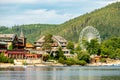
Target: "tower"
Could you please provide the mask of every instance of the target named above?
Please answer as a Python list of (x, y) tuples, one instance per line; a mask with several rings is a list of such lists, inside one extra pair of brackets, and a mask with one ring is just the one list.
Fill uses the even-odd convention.
[(21, 28), (20, 37), (20, 38), (22, 42), (23, 48), (26, 47), (26, 39), (23, 33), (22, 29)]
[(20, 37), (20, 38), (24, 38), (24, 35), (22, 30), (21, 28)]

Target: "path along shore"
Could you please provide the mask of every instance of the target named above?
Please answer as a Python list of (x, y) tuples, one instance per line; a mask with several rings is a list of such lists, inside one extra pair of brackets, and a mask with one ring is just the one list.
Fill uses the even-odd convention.
[(49, 66), (47, 67), (51, 66), (49, 67), (56, 66), (62, 66), (60, 67), (65, 66), (65, 65), (59, 63), (53, 64), (54, 63), (49, 64), (39, 63), (41, 64), (36, 64), (24, 65), (16, 65), (8, 63), (0, 63), (0, 68), (15, 67), (24, 67), (25, 66), (29, 67), (36, 66), (43, 67), (47, 66), (45, 67)]
[[(107, 63), (102, 63), (100, 62), (96, 63), (92, 63), (85, 65), (88, 66), (120, 66), (120, 60), (115, 60), (115, 61)], [(62, 67), (63, 66), (67, 66), (59, 63), (39, 63), (41, 64), (36, 64), (26, 65), (26, 66), (30, 67), (28, 66), (37, 66), (41, 67), (48, 66), (49, 67), (50, 65), (50, 67), (54, 66), (52, 67), (57, 66)], [(24, 67), (25, 65), (16, 65), (8, 63), (0, 63), (0, 68), (14, 67)], [(72, 65), (72, 66), (76, 66), (76, 65)], [(77, 65), (77, 66), (81, 66), (79, 65)]]
[(109, 62), (103, 62), (105, 63), (99, 62), (97, 63), (87, 64), (87, 66), (120, 66), (120, 60), (113, 60)]

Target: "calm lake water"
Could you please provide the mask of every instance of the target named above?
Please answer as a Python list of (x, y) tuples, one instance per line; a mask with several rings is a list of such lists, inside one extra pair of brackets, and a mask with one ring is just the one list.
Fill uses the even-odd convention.
[(0, 68), (0, 80), (120, 80), (120, 67), (116, 67), (112, 66), (114, 67), (110, 66), (112, 67), (32, 67), (22, 68), (18, 67), (14, 68)]

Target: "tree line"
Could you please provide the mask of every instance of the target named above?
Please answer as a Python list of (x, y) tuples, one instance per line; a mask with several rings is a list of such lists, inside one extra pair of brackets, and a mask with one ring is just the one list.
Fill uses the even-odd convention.
[[(86, 49), (82, 50), (79, 43), (78, 43), (76, 47), (75, 48), (75, 43), (71, 41), (69, 41), (67, 45), (67, 49), (71, 50), (70, 51), (70, 54), (75, 56), (70, 58), (65, 57), (63, 51), (62, 52), (62, 47), (59, 47), (58, 50), (55, 55), (51, 54), (47, 55), (44, 56), (44, 60), (46, 61), (50, 59), (56, 60), (61, 63), (64, 64), (71, 65), (78, 64), (76, 65), (80, 64), (78, 65), (84, 65), (88, 63), (90, 63), (91, 59), (90, 55), (91, 56), (94, 55), (101, 56), (101, 63), (102, 61), (104, 62), (106, 58), (115, 59), (120, 59), (120, 38), (118, 37), (114, 37), (116, 38), (112, 38), (102, 41), (100, 44), (97, 39), (92, 39), (90, 42), (86, 41), (85, 42)], [(50, 51), (51, 47), (51, 43), (53, 43), (53, 40), (50, 38), (52, 38), (52, 34), (51, 36), (50, 34), (46, 36), (44, 45), (44, 49), (49, 49)], [(49, 51), (48, 53), (50, 53)]]

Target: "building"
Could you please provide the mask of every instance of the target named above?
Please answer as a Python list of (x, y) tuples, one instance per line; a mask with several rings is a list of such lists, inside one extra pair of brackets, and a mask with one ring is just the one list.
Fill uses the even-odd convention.
[[(41, 52), (40, 54), (39, 52), (41, 51), (34, 50), (34, 46), (31, 44), (26, 44), (26, 39), (22, 31), (22, 29), (19, 37), (15, 34), (0, 34), (0, 53), (4, 53), (4, 55), (10, 58), (15, 59), (35, 59), (43, 57), (42, 56)], [(34, 54), (35, 53), (37, 54)]]
[(26, 39), (24, 35), (23, 36), (23, 32), (22, 31), (19, 38), (16, 34), (0, 34), (0, 49), (3, 50), (17, 49), (24, 49), (26, 45)]
[(26, 58), (26, 54), (28, 54), (30, 52), (26, 50), (6, 50), (5, 55), (6, 56), (13, 59), (25, 59)]
[(3, 54), (9, 58), (16, 59), (34, 59), (41, 58), (43, 56), (40, 54), (29, 54), (31, 53), (27, 50), (7, 50), (3, 52), (6, 54)]
[(91, 58), (91, 63), (96, 63), (100, 62), (101, 56), (96, 55), (92, 55), (90, 56)]
[(28, 43), (26, 43), (26, 48), (24, 49), (29, 50), (35, 49), (34, 48), (34, 46), (32, 44)]
[[(67, 40), (60, 36), (52, 36), (53, 43), (51, 43), (51, 48), (50, 53), (52, 53), (53, 54), (57, 52), (59, 47), (61, 47), (63, 52), (65, 53), (63, 54), (66, 54), (71, 53), (69, 52), (71, 51), (66, 48), (67, 44)], [(44, 51), (43, 50), (43, 45), (45, 41), (44, 38), (45, 40), (45, 36), (42, 36), (42, 37), (35, 42), (34, 41), (34, 46), (36, 50)], [(48, 52), (48, 50), (45, 51)]]
[(21, 31), (20, 35), (18, 38), (17, 34), (0, 34), (0, 53), (4, 53), (4, 55), (10, 58), (15, 58), (13, 59), (21, 58), (21, 59), (25, 58), (25, 54), (29, 52), (23, 48), (27, 47), (26, 46), (26, 39), (22, 31)]

